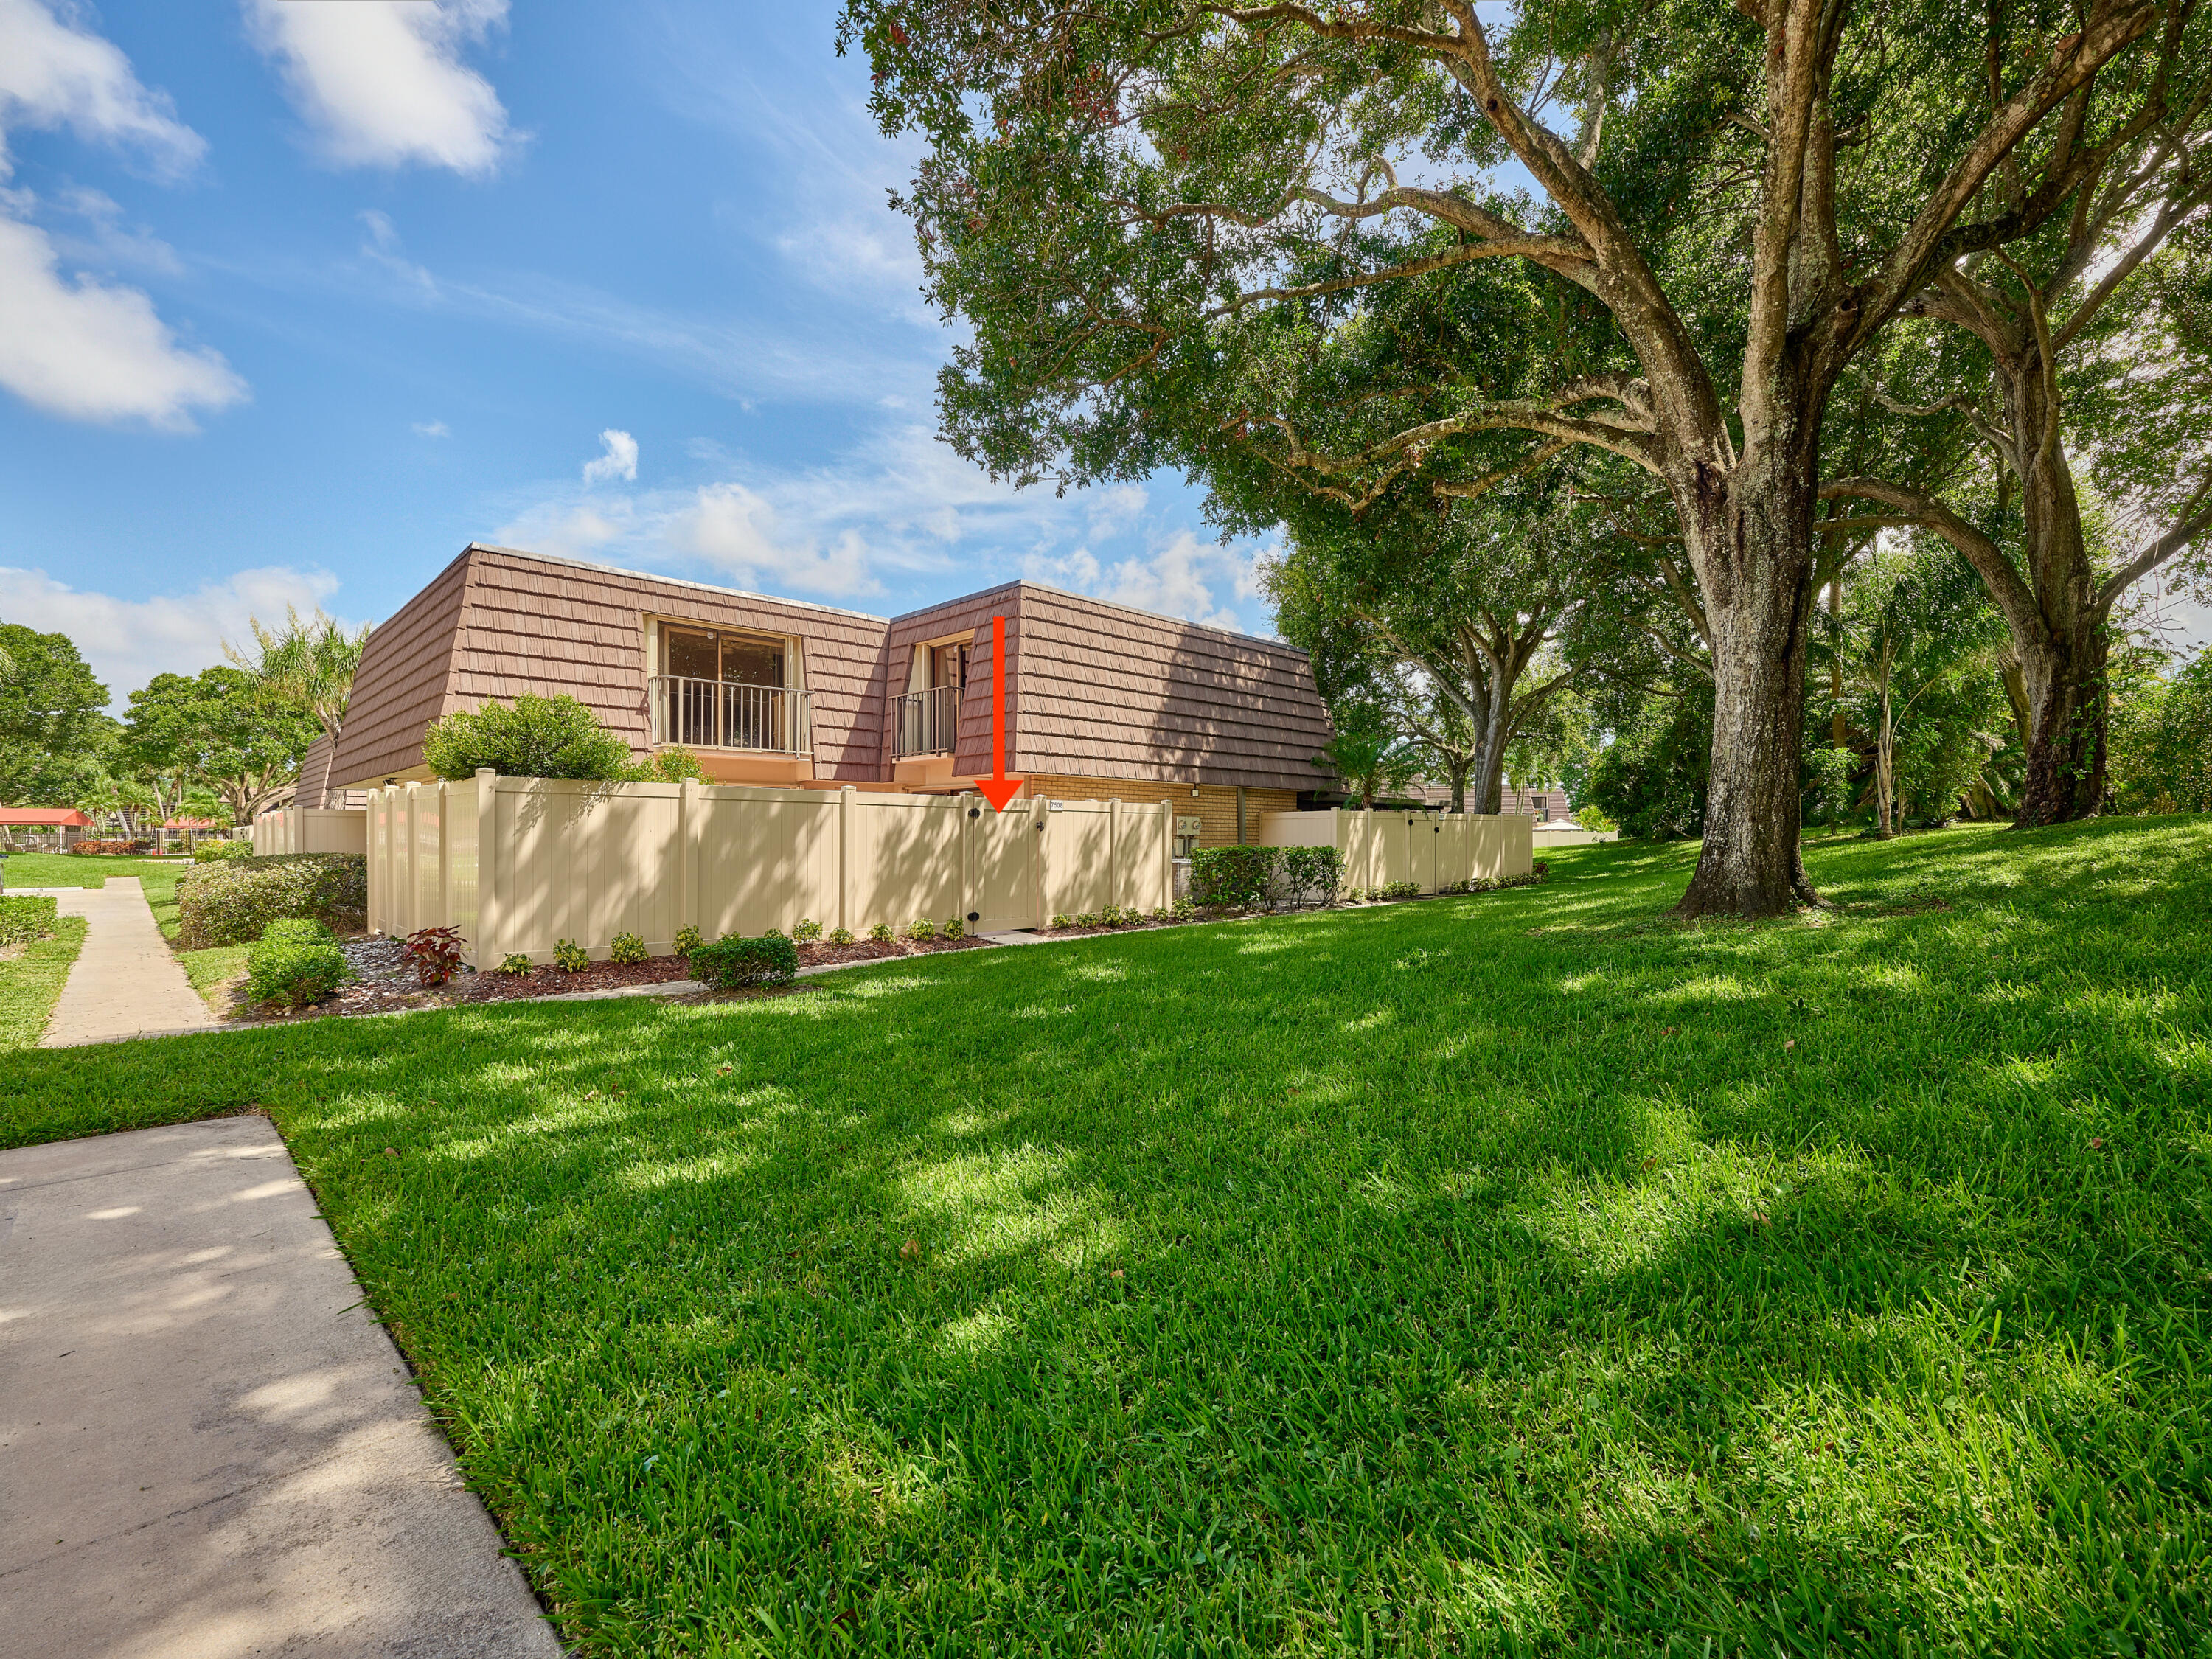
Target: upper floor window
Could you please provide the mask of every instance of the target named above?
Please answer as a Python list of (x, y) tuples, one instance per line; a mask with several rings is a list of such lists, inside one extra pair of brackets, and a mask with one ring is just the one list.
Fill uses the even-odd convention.
[(964, 642), (933, 647), (930, 650), (929, 689), (952, 688), (964, 689), (968, 673), (969, 646)]
[(673, 677), (778, 689), (787, 684), (787, 642), (756, 635), (665, 624), (661, 629), (663, 672)]

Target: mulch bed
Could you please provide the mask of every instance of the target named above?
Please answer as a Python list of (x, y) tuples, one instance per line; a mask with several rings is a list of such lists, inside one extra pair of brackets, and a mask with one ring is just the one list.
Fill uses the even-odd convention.
[(526, 999), (555, 994), (604, 990), (687, 980), (692, 977), (684, 957), (665, 956), (631, 964), (596, 960), (575, 973), (568, 973), (551, 964), (540, 965), (520, 975), (486, 971), (456, 979), (456, 1000), (471, 1003)]
[[(628, 964), (599, 960), (573, 974), (548, 963), (515, 975), (462, 969), (445, 986), (421, 986), (397, 941), (370, 936), (341, 941), (357, 978), (320, 1003), (290, 1012), (246, 1003), (242, 983), (234, 988), (224, 1024), (276, 1024), (325, 1018), (387, 1012), (410, 1008), (506, 1001), (685, 981), (692, 977), (687, 959), (672, 955)], [(859, 941), (848, 945), (807, 943), (796, 946), (800, 967), (894, 958), (989, 946), (987, 940), (964, 936), (957, 939)]]

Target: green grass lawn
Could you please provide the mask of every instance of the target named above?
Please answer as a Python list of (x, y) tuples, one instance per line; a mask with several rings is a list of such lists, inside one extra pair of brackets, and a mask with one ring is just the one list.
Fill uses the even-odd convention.
[(165, 938), (173, 942), (178, 933), (177, 882), (191, 866), (183, 858), (164, 859), (45, 854), (8, 854), (4, 875), (9, 889), (59, 886), (101, 889), (111, 876), (137, 877)]
[(190, 983), (219, 1017), (230, 1012), (229, 988), (245, 975), (250, 945), (236, 945), (173, 953), (185, 969)]
[(52, 937), (15, 947), (15, 955), (0, 960), (0, 1053), (34, 1045), (40, 1039), (85, 936), (87, 923), (82, 917), (58, 916)]
[(2206, 1653), (2212, 1635), (2212, 819), (1825, 842), (1808, 859), (1836, 914), (1765, 925), (1670, 923), (1692, 849), (1609, 844), (1560, 850), (1547, 886), (1504, 894), (892, 963), (741, 1003), (510, 1006), (10, 1057), (0, 1145), (261, 1106), (270, 1111), (480, 1490), (568, 1634), (592, 1653)]

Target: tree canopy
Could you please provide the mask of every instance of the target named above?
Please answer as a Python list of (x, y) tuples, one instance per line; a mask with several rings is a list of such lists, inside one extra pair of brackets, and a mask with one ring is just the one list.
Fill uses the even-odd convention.
[[(849, 0), (842, 37), (869, 50), (881, 123), (927, 146), (909, 193), (931, 297), (972, 331), (940, 380), (940, 410), (951, 442), (1002, 477), (1085, 480), (1182, 465), (1210, 478), (1237, 449), (1356, 507), (1393, 488), (1474, 492), (1569, 445), (1595, 448), (1655, 480), (1673, 508), (1705, 621), (1717, 699), (1705, 848), (1683, 910), (1767, 913), (1814, 896), (1797, 853), (1797, 764), (1823, 416), (1838, 381), (1886, 325), (1957, 261), (2033, 234), (2163, 112), (2170, 89), (2154, 76), (2106, 72), (2167, 18), (2158, 0), (2027, 4), (1971, 14), (1947, 0), (1668, 0), (1644, 5), (1525, 0), (1493, 27), (1466, 0), (1389, 0), (1341, 9), (1154, 0), (1103, 9), (1050, 0)], [(1453, 349), (1411, 356), (1437, 370), (1316, 400), (1310, 376), (1279, 376), (1285, 343), (1358, 334), (1402, 291), (1449, 282)]]
[(0, 624), (0, 803), (13, 805), (67, 805), (97, 769), (100, 757), (114, 741), (117, 725), (104, 711), (110, 696), (66, 635), (40, 632), (20, 624)]

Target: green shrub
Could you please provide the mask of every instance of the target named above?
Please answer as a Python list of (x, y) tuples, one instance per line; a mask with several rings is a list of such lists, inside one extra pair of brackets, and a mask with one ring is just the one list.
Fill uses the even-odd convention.
[(849, 945), (854, 943), (854, 936), (849, 929), (841, 926), (830, 930), (827, 936), (828, 942), (833, 945)]
[(487, 767), (503, 775), (555, 779), (616, 780), (631, 770), (629, 744), (605, 728), (591, 708), (565, 693), (549, 698), (525, 693), (509, 707), (489, 702), (475, 711), (454, 711), (433, 724), (423, 736), (423, 762), (442, 778), (460, 781)]
[(681, 782), (686, 781), (711, 781), (696, 754), (678, 745), (657, 750), (647, 762), (624, 767), (618, 775), (626, 781)]
[(1300, 846), (1277, 848), (1275, 894), (1279, 899), (1293, 903), (1334, 904), (1341, 885), (1344, 867), (1342, 855), (1334, 846)]
[(261, 943), (335, 943), (335, 937), (325, 924), (313, 918), (282, 918), (269, 923), (261, 933)]
[(495, 971), (507, 975), (519, 976), (531, 972), (534, 965), (528, 954), (517, 952), (507, 955), (498, 965)]
[(649, 952), (641, 936), (634, 932), (626, 932), (615, 934), (610, 944), (609, 958), (612, 963), (627, 964), (641, 963), (649, 960)]
[(893, 927), (887, 922), (879, 922), (870, 927), (868, 936), (872, 940), (878, 942), (890, 942), (895, 937)]
[(1171, 912), (1166, 905), (1155, 907), (1151, 913), (1151, 920), (1156, 923), (1164, 923), (1171, 920)]
[[(258, 1004), (300, 1008), (325, 1000), (353, 976), (343, 952), (336, 943), (303, 936), (295, 931), (261, 939), (252, 946), (247, 956), (246, 991), (251, 1000)], [(281, 930), (289, 925), (282, 921), (274, 926)]]
[(703, 943), (702, 934), (696, 926), (687, 925), (678, 932), (674, 942), (674, 952), (678, 956), (688, 957)]
[(950, 939), (957, 939), (964, 936), (964, 923), (960, 920), (956, 918), (948, 921), (943, 924), (940, 931), (944, 938)]
[(310, 854), (271, 855), (234, 860), (185, 870), (177, 887), (179, 919), (179, 949), (188, 951), (256, 941), (270, 921), (282, 918), (313, 918), (341, 933), (358, 932), (365, 924), (367, 901), (367, 860), (357, 854)]
[(927, 919), (917, 919), (909, 924), (906, 931), (907, 938), (915, 941), (927, 941), (934, 938), (936, 931), (934, 924)]
[(2116, 709), (2112, 719), (2110, 791), (2114, 809), (2129, 813), (2212, 811), (2212, 652), (2200, 655), (2170, 679), (2157, 681)]
[(808, 943), (818, 941), (823, 933), (823, 923), (809, 919), (802, 919), (792, 928), (791, 936), (795, 942)]
[(0, 946), (27, 943), (48, 937), (52, 933), (58, 906), (53, 896), (0, 896)]
[(582, 971), (589, 963), (588, 951), (572, 939), (563, 939), (556, 941), (554, 952), (555, 965), (565, 972), (572, 974)]
[(244, 840), (222, 840), (198, 843), (192, 848), (191, 856), (195, 866), (226, 862), (253, 856), (252, 842)]
[(1419, 881), (1406, 879), (1386, 883), (1374, 892), (1386, 899), (1404, 899), (1419, 896), (1425, 890)]
[(1257, 908), (1268, 903), (1276, 856), (1281, 848), (1240, 845), (1196, 848), (1192, 854), (1192, 895), (1200, 904), (1241, 908)]
[(1085, 912), (1076, 915), (1073, 924), (1079, 928), (1096, 928), (1102, 925), (1099, 915), (1096, 913)]
[(1197, 906), (1188, 898), (1177, 898), (1169, 910), (1173, 920), (1182, 921), (1194, 920), (1197, 914)]
[(1073, 925), (1071, 917), (1066, 913), (1056, 913), (1052, 916), (1049, 926), (1054, 929), (1065, 929)]
[(798, 971), (797, 947), (791, 939), (777, 933), (752, 939), (732, 934), (702, 946), (691, 954), (690, 963), (695, 976), (710, 985), (726, 988), (790, 981)]
[(1607, 813), (1593, 804), (1577, 804), (1572, 811), (1577, 824), (1583, 829), (1601, 833), (1617, 830), (1620, 827)]

